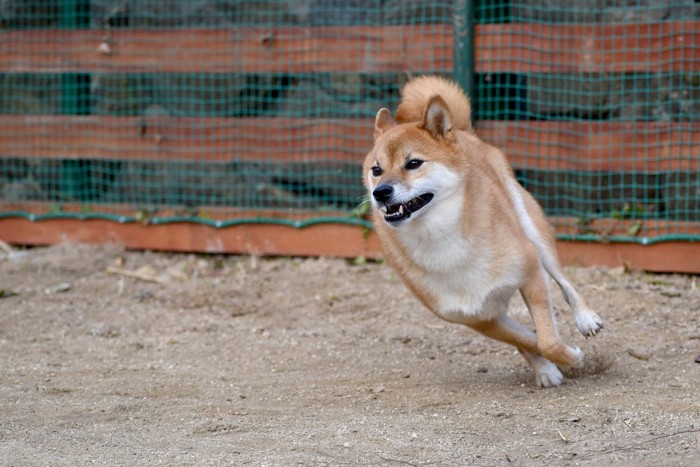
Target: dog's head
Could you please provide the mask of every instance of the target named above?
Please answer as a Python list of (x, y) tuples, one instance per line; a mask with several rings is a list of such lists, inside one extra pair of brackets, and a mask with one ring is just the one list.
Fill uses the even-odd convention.
[(419, 122), (397, 124), (387, 109), (381, 109), (375, 118), (374, 146), (367, 156), (363, 165), (364, 179), (372, 204), (387, 224), (393, 227), (401, 226), (427, 212), (441, 200), (454, 192), (460, 184), (460, 157), (456, 146), (457, 138), (451, 124), (451, 117), (447, 106), (442, 98), (436, 95), (430, 99)]

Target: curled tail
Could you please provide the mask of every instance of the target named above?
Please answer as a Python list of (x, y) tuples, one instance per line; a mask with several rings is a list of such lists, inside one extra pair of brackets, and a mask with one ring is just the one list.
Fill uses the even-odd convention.
[(402, 123), (420, 121), (431, 97), (435, 95), (440, 95), (448, 105), (453, 127), (458, 130), (472, 131), (471, 120), (471, 107), (469, 99), (460, 87), (452, 81), (438, 76), (422, 76), (413, 79), (406, 84), (401, 92), (402, 98), (395, 115), (396, 122)]

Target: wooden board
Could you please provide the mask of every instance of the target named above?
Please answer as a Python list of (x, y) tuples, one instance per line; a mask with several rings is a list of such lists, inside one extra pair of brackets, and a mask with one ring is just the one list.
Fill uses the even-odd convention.
[[(163, 206), (145, 211), (143, 207), (128, 204), (108, 203), (54, 203), (35, 201), (14, 202), (2, 201), (0, 205), (0, 212), (8, 213), (13, 212), (35, 215), (34, 221), (44, 216), (69, 216), (83, 215), (88, 217), (97, 213), (107, 214), (122, 219), (119, 223), (139, 217), (148, 223), (152, 219), (185, 218), (197, 216), (212, 222), (218, 221), (222, 222), (243, 220), (255, 223), (268, 223), (283, 220), (299, 226), (318, 221), (331, 219), (354, 220), (348, 211), (342, 211), (302, 209), (248, 209), (220, 206), (199, 206), (195, 212), (182, 206)], [(549, 217), (549, 221), (556, 229), (557, 234), (567, 237), (586, 235), (596, 236), (602, 243), (616, 237), (632, 237), (640, 240), (647, 237), (651, 243), (655, 237), (680, 235), (700, 237), (700, 222), (650, 219), (591, 218), (584, 225), (576, 217)]]
[(371, 147), (373, 121), (362, 119), (227, 118), (146, 117), (70, 116), (20, 116), (0, 115), (0, 157), (35, 157), (50, 158), (180, 160), (194, 161), (198, 160), (217, 161), (244, 160), (275, 161), (302, 161), (327, 159), (360, 162)]
[(89, 216), (96, 213), (100, 213), (112, 216), (116, 219), (130, 219), (141, 217), (145, 219), (156, 217), (160, 219), (198, 217), (212, 222), (219, 221), (223, 222), (244, 220), (254, 222), (275, 221), (282, 220), (302, 224), (322, 217), (326, 219), (333, 218), (340, 219), (349, 217), (349, 213), (345, 211), (302, 209), (257, 209), (220, 206), (199, 206), (196, 210), (183, 206), (172, 206), (162, 205), (157, 207), (120, 203), (94, 203), (23, 201), (14, 202), (6, 200), (0, 200), (0, 213), (25, 213), (36, 217), (43, 216), (58, 216), (65, 215), (69, 216), (84, 215)]
[(0, 239), (12, 244), (45, 245), (67, 241), (93, 243), (118, 243), (128, 248), (137, 249), (168, 251), (270, 255), (321, 256), (354, 257), (358, 256), (377, 257), (381, 249), (375, 235), (368, 236), (366, 230), (355, 226), (336, 224), (319, 224), (299, 229), (287, 226), (268, 224), (247, 224), (219, 229), (205, 225), (185, 222), (146, 226), (138, 223), (119, 223), (106, 220), (85, 220), (59, 219), (34, 222), (21, 218), (0, 218)]
[[(330, 160), (361, 163), (372, 144), (373, 119), (233, 118), (46, 116), (6, 116), (0, 116), (0, 157), (102, 159), (191, 160), (223, 161), (240, 160), (300, 162)], [(484, 140), (504, 150), (514, 167), (550, 170), (609, 171), (643, 171), (700, 170), (700, 122), (582, 122), (479, 121), (477, 125), (478, 135)]]
[[(114, 242), (132, 249), (242, 254), (355, 257), (378, 258), (382, 256), (380, 245), (375, 233), (353, 226), (333, 224), (322, 224), (300, 229), (270, 224), (250, 224), (218, 229), (198, 224), (184, 223), (145, 226), (137, 223), (122, 224), (103, 220), (86, 221), (63, 219), (32, 222), (22, 218), (0, 218), (0, 239), (15, 245), (44, 245), (67, 241), (94, 243)], [(562, 263), (570, 265), (619, 267), (664, 272), (700, 273), (700, 242), (666, 242), (650, 245), (614, 243), (558, 242), (557, 247)]]
[(484, 140), (504, 150), (512, 164), (517, 167), (550, 170), (605, 171), (662, 171), (681, 170), (696, 171), (700, 169), (700, 122), (641, 122), (531, 121), (481, 121), (476, 123), (478, 135)]
[(643, 243), (652, 243), (657, 237), (678, 238), (682, 236), (700, 238), (700, 222), (671, 220), (647, 219), (630, 219), (598, 218), (589, 220), (582, 225), (579, 219), (571, 217), (549, 217), (549, 221), (555, 228), (557, 234), (566, 238), (589, 236), (603, 243), (607, 243), (613, 238), (632, 238)]
[(678, 241), (658, 243), (651, 245), (643, 245), (631, 243), (594, 243), (561, 241), (557, 243), (557, 249), (561, 262), (566, 265), (585, 266), (623, 267), (632, 270), (642, 270), (654, 272), (672, 272), (679, 273), (700, 274), (700, 242), (684, 242)]
[[(283, 73), (336, 72), (394, 72), (422, 70), (450, 70), (452, 65), (452, 34), (450, 25), (433, 25), (421, 26), (407, 25), (402, 26), (282, 27), (242, 27), (227, 29), (180, 28), (176, 29), (114, 29), (108, 34), (100, 30), (32, 30), (0, 32), (0, 59), (0, 72), (56, 73), (61, 72), (102, 72)], [(110, 53), (100, 52), (103, 43), (109, 44)]]
[[(114, 29), (108, 34), (101, 30), (0, 30), (0, 72), (56, 73), (71, 72), (92, 73), (96, 72), (291, 73), (324, 72), (383, 72), (452, 71), (452, 27), (448, 24), (424, 25), (308, 27), (258, 27), (223, 29)], [(697, 52), (700, 47), (700, 21), (673, 21), (660, 23), (598, 24), (504, 24), (476, 25), (475, 59), (477, 72), (546, 73), (609, 72), (692, 72), (700, 70)], [(100, 52), (100, 44), (109, 43), (110, 53)]]
[(476, 28), (475, 59), (477, 72), (546, 73), (567, 73), (590, 72), (606, 73), (623, 72), (687, 72), (700, 70), (700, 60), (697, 53), (700, 48), (700, 21), (667, 21), (658, 23), (538, 24), (479, 25)]

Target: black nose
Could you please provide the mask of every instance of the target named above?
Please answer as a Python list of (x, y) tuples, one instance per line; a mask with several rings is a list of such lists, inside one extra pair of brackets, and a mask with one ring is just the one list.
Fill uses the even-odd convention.
[(374, 189), (373, 193), (373, 197), (379, 202), (383, 202), (384, 203), (388, 201), (391, 197), (393, 193), (393, 187), (387, 184), (383, 184)]

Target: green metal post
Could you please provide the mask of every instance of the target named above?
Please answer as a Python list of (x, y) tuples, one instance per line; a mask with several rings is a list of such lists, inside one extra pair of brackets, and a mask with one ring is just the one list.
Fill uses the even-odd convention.
[[(72, 115), (89, 114), (89, 97), (84, 94), (91, 91), (79, 73), (62, 73), (61, 78), (61, 115)], [(68, 200), (84, 200), (89, 182), (84, 176), (80, 161), (76, 160), (64, 160), (61, 165), (61, 189)], [(88, 0), (61, 0), (59, 4), (59, 24), (61, 29), (80, 29), (89, 27), (89, 18), (90, 6)]]
[(474, 95), (474, 78), (475, 74), (474, 61), (474, 9), (476, 0), (456, 0), (454, 13), (453, 40), (453, 79), (463, 88), (471, 99)]

